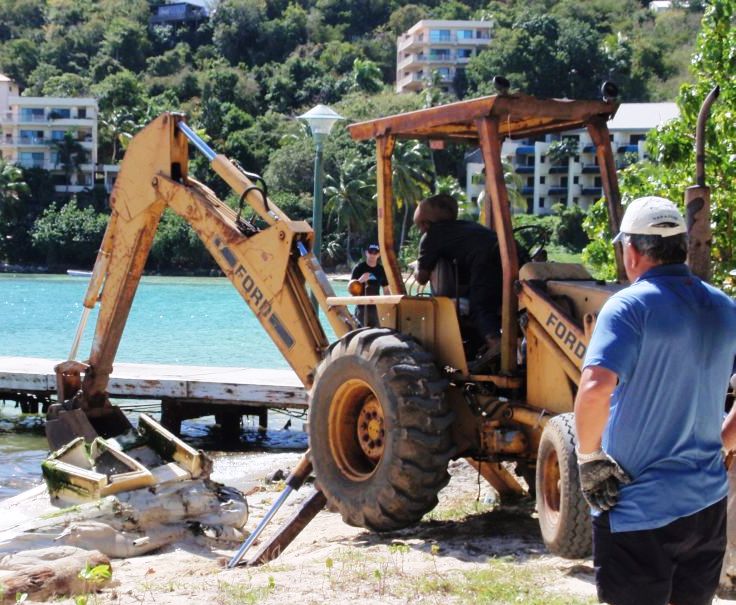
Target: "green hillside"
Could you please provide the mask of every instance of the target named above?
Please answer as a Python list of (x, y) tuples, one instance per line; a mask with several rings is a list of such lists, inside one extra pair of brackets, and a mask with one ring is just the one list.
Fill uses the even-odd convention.
[[(317, 103), (328, 104), (351, 121), (453, 100), (432, 85), (420, 94), (394, 95), (396, 36), (421, 19), (485, 19), (494, 23), (493, 39), (487, 50), (471, 60), (460, 88), (466, 98), (490, 93), (490, 79), (498, 73), (509, 77), (514, 88), (544, 96), (596, 97), (601, 81), (611, 79), (619, 84), (623, 101), (674, 100), (680, 84), (688, 80), (688, 65), (703, 12), (700, 3), (691, 1), (688, 8), (654, 14), (637, 0), (589, 0), (480, 2), (451, 0), (410, 3), (393, 0), (223, 0), (214, 3), (210, 17), (176, 25), (149, 23), (157, 2), (142, 0), (0, 0), (0, 71), (19, 83), (27, 95), (96, 96), (100, 107), (100, 162), (119, 161), (127, 139), (164, 109), (185, 111), (194, 127), (206, 132), (212, 147), (238, 160), (247, 170), (264, 174), (274, 199), (297, 218), (310, 216), (313, 151), (309, 136), (293, 118)], [(0, 220), (0, 262), (65, 264), (65, 242), (75, 241), (75, 255), (83, 248), (92, 262), (105, 209), (105, 192), (90, 190), (64, 211), (52, 204), (48, 176), (36, 169), (20, 174), (0, 162)], [(372, 146), (352, 144), (344, 129), (337, 129), (325, 148), (326, 195), (325, 260), (329, 266), (355, 256), (361, 244), (374, 237), (371, 176)], [(397, 168), (410, 177), (397, 190), (403, 219), (417, 199), (433, 186), (456, 190), (462, 154), (457, 149), (430, 155), (425, 148), (406, 145), (398, 150)], [(212, 267), (209, 260), (190, 231), (173, 216), (166, 216), (148, 268), (163, 271)], [(195, 164), (195, 174), (214, 185), (200, 159)], [(8, 187), (23, 180), (28, 186)], [(359, 179), (363, 185), (346, 187)]]

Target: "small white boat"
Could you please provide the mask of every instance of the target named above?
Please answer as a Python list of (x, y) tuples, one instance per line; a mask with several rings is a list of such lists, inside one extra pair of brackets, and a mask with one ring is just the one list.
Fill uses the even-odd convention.
[(69, 269), (65, 272), (70, 276), (77, 277), (86, 277), (88, 278), (92, 276), (92, 271), (88, 271), (78, 270)]

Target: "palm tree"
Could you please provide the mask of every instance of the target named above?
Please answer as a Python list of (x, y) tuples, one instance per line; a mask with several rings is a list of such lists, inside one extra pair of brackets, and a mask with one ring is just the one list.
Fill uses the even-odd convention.
[(120, 110), (114, 110), (109, 114), (102, 117), (100, 121), (103, 129), (108, 133), (112, 143), (111, 162), (116, 163), (118, 152), (119, 148), (125, 149), (135, 133), (142, 128), (143, 124), (137, 124), (127, 112)]
[(351, 241), (352, 233), (357, 230), (369, 220), (372, 202), (371, 198), (372, 184), (362, 178), (369, 172), (363, 163), (356, 157), (348, 157), (339, 168), (339, 175), (336, 179), (330, 175), (325, 176), (328, 185), (324, 190), (326, 198), (325, 207), (328, 213), (328, 220), (334, 219), (339, 229), (343, 225), (346, 230), (346, 251), (347, 261), (351, 266), (353, 262), (351, 255)]
[(65, 175), (65, 181), (68, 188), (72, 175), (79, 165), (84, 163), (87, 158), (87, 152), (86, 150), (71, 131), (66, 131), (61, 139), (54, 142), (53, 145), (57, 155), (56, 165), (62, 167)]
[(352, 71), (353, 89), (370, 93), (378, 93), (383, 87), (383, 82), (381, 70), (376, 63), (368, 59), (355, 58), (353, 65)]
[(427, 147), (418, 141), (397, 141), (394, 152), (392, 164), (393, 180), (393, 194), (397, 209), (403, 210), (403, 214), (399, 242), (399, 249), (403, 246), (405, 240), (410, 212), (419, 200), (426, 196), (433, 188), (435, 177), (432, 163), (427, 153)]
[(8, 250), (10, 246), (14, 245), (13, 238), (19, 234), (19, 226), (23, 224), (29, 213), (22, 206), (20, 195), (29, 189), (23, 179), (23, 173), (20, 168), (0, 158), (0, 260), (9, 258)]

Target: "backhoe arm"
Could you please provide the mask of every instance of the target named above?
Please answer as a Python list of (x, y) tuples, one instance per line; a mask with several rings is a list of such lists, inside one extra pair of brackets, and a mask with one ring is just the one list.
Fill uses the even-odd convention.
[[(100, 308), (90, 358), (84, 365), (71, 360), (56, 367), (60, 401), (75, 397), (74, 406), (87, 411), (108, 407), (106, 389), (125, 323), (163, 211), (167, 207), (188, 221), (306, 387), (311, 387), (314, 371), (328, 345), (327, 338), (309, 298), (307, 288), (312, 291), (337, 335), (341, 336), (357, 326), (345, 306), (327, 306), (326, 298), (335, 294), (312, 251), (313, 231), (305, 221), (291, 221), (239, 167), (222, 155), (217, 155), (184, 123), (182, 115), (167, 113), (160, 116), (134, 137), (128, 148), (111, 197), (112, 212), (84, 303), (89, 310), (99, 298)], [(188, 176), (188, 155), (189, 139), (210, 159), (212, 167), (267, 225), (261, 229), (256, 228), (223, 202), (207, 187)], [(80, 372), (85, 372), (79, 393)]]

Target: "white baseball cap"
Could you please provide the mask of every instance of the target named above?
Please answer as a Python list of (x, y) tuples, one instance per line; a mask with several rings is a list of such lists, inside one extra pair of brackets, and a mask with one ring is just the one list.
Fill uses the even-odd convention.
[(613, 240), (614, 243), (619, 242), (625, 234), (649, 235), (658, 235), (662, 237), (667, 237), (687, 232), (687, 226), (683, 217), (674, 203), (668, 199), (656, 196), (646, 196), (634, 200), (626, 208), (619, 232)]

